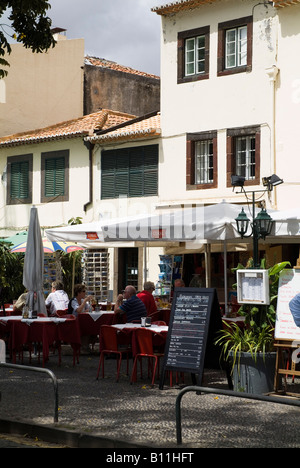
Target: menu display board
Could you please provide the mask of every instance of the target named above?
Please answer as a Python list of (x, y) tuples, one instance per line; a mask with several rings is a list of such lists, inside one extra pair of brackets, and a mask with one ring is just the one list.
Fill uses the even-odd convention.
[(241, 270), (237, 270), (237, 299), (239, 304), (247, 303), (252, 304), (270, 304), (269, 291), (269, 281), (268, 270), (258, 269), (259, 270), (249, 269), (245, 269)]
[(201, 383), (204, 364), (207, 356), (209, 361), (213, 361), (218, 362), (219, 357), (219, 348), (213, 343), (216, 337), (215, 332), (222, 329), (222, 324), (220, 310), (216, 290), (203, 288), (176, 288), (174, 292), (167, 340), (165, 350), (163, 369), (161, 377), (160, 389), (163, 385), (164, 374), (166, 370), (188, 372), (195, 374), (199, 384)]
[(289, 302), (294, 296), (300, 292), (300, 270), (296, 269), (285, 269), (280, 274), (278, 292), (275, 329), (275, 338), (279, 340), (281, 339), (286, 340), (300, 340), (300, 327), (297, 327), (293, 319), (293, 317), (289, 308)]

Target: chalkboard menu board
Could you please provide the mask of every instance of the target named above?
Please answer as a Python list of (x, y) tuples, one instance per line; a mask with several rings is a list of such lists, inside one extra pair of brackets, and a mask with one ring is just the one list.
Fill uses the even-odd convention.
[(166, 370), (174, 371), (189, 372), (195, 375), (199, 385), (201, 384), (203, 369), (206, 361), (211, 363), (220, 365), (219, 361), (220, 353), (219, 347), (214, 344), (217, 331), (222, 329), (222, 322), (216, 290), (204, 288), (176, 288), (174, 292), (167, 340), (165, 350), (163, 369), (159, 388), (163, 388), (164, 374)]

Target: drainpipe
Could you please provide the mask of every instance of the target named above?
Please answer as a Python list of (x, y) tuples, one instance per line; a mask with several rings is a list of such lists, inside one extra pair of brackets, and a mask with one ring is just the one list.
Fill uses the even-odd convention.
[[(271, 113), (270, 126), (270, 130), (271, 136), (270, 134), (271, 142), (270, 148), (271, 154), (271, 173), (276, 175), (276, 81), (279, 70), (276, 65), (274, 65), (266, 69), (267, 74), (271, 85)], [(273, 208), (277, 210), (277, 193), (275, 188), (274, 192), (273, 204)]]
[(85, 213), (86, 213), (88, 206), (92, 204), (93, 200), (93, 152), (94, 146), (91, 142), (85, 141), (84, 140), (84, 144), (87, 148), (89, 152), (89, 198), (88, 202), (84, 204), (83, 208)]

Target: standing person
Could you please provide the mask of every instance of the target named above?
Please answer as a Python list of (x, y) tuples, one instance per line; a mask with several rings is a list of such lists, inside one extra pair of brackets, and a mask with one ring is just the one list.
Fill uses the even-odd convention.
[(155, 300), (153, 296), (153, 291), (155, 290), (155, 286), (153, 282), (148, 281), (144, 283), (144, 290), (137, 294), (137, 296), (144, 304), (146, 308), (147, 312), (147, 316), (148, 316), (157, 311), (157, 308)]
[(94, 297), (90, 296), (85, 296), (86, 292), (86, 287), (82, 284), (78, 284), (74, 286), (74, 293), (75, 297), (70, 300), (68, 309), (69, 309), (68, 313), (70, 313), (76, 316), (80, 313), (87, 312), (89, 311), (90, 304), (89, 303), (92, 299)]
[(114, 314), (126, 314), (127, 323), (135, 321), (147, 316), (147, 311), (145, 306), (143, 302), (137, 296), (135, 286), (127, 285), (123, 293), (118, 295), (115, 305), (114, 310)]
[(64, 310), (68, 309), (69, 299), (67, 294), (64, 290), (63, 282), (59, 281), (54, 281), (52, 284), (52, 290), (50, 294), (46, 297), (45, 303), (48, 313), (48, 315), (53, 316), (55, 316), (57, 310)]

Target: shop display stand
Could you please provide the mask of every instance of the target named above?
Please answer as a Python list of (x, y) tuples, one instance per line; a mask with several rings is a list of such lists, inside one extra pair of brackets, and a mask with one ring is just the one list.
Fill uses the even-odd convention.
[(82, 260), (83, 266), (83, 282), (86, 286), (86, 291), (87, 295), (93, 295), (97, 301), (104, 301), (109, 299), (108, 294), (109, 296), (109, 254), (107, 249), (88, 249), (83, 252)]

